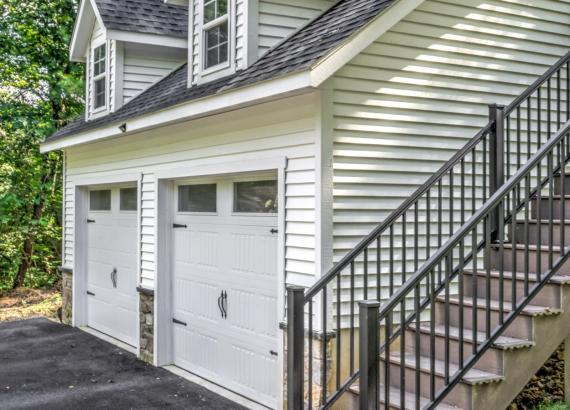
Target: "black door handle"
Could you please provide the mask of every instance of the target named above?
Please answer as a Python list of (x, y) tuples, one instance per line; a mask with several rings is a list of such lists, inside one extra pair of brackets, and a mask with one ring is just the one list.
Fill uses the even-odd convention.
[(115, 267), (111, 273), (111, 280), (114, 288), (117, 288), (117, 270)]
[(222, 291), (220, 296), (219, 296), (217, 301), (218, 305), (218, 307), (221, 313), (221, 317), (224, 318), (224, 315), (222, 306), (221, 302), (222, 304), (223, 295), (223, 291)]
[(225, 320), (226, 318), (227, 320), (227, 292), (225, 291), (223, 291), (222, 306)]
[(187, 323), (176, 319), (174, 317), (172, 320), (173, 323), (185, 326), (187, 326)]

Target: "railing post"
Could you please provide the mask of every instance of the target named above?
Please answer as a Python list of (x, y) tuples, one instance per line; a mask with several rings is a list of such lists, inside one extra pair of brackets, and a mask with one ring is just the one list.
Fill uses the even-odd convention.
[[(505, 127), (505, 121), (504, 112), (505, 106), (492, 103), (489, 107), (489, 121), (494, 123), (490, 136), (489, 153), (490, 160), (489, 167), (489, 186), (490, 190), (489, 197), (493, 195), (505, 182), (505, 159), (504, 161), (505, 145), (504, 135)], [(502, 201), (492, 212), (491, 217), (491, 239), (494, 241), (504, 236), (503, 225), (500, 221), (504, 214), (504, 205)]]
[(380, 303), (376, 301), (360, 301), (359, 306), (359, 352), (360, 374), (359, 382), (360, 392), (360, 410), (379, 410), (379, 346), (380, 342), (379, 337), (379, 311)]
[(297, 286), (289, 286), (287, 289), (287, 387), (287, 406), (289, 410), (296, 410), (304, 408), (304, 396), (303, 392), (304, 384), (304, 288)]

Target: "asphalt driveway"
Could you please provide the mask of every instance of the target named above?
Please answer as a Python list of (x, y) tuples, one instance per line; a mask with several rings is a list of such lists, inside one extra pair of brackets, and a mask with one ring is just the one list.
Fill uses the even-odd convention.
[(184, 409), (211, 409), (220, 410), (244, 408), (201, 387), (160, 368), (156, 368), (139, 361), (135, 356), (120, 349), (85, 332), (44, 319), (34, 319), (16, 322), (0, 323), (0, 409), (114, 409), (156, 409), (161, 408)]

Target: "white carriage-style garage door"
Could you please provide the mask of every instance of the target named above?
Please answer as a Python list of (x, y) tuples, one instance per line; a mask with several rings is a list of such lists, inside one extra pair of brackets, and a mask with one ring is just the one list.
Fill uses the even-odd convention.
[(176, 365), (257, 402), (273, 408), (277, 406), (278, 379), (277, 252), (277, 183), (273, 176), (194, 181), (176, 184), (173, 236), (173, 335), (174, 360)]
[(101, 188), (90, 188), (89, 193), (89, 207), (87, 225), (87, 326), (132, 346), (136, 346), (138, 317), (137, 312), (137, 277), (136, 273), (137, 237), (137, 188), (128, 186), (116, 186)]

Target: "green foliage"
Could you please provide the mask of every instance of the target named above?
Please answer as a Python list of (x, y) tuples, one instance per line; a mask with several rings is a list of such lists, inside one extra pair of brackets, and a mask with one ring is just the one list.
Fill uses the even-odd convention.
[(570, 410), (570, 403), (555, 403), (551, 404), (545, 404), (540, 406), (535, 410)]
[[(50, 286), (58, 280), (58, 268), (61, 258), (62, 157), (60, 153), (39, 154), (39, 143), (72, 118), (80, 114), (83, 108), (82, 66), (68, 62), (68, 51), (77, 5), (77, 0), (1, 0), (0, 5), (0, 290), (11, 287), (19, 270), (25, 270), (25, 285), (37, 287)], [(26, 240), (31, 244), (31, 252), (26, 250)]]

